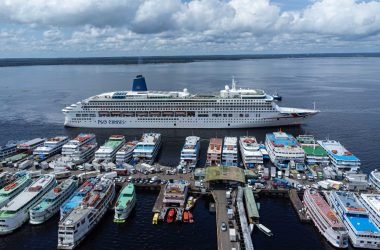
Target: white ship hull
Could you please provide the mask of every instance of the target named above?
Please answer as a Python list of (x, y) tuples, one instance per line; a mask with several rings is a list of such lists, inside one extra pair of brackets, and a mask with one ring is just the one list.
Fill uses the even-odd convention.
[(301, 117), (290, 117), (275, 119), (263, 119), (259, 120), (253, 119), (235, 119), (231, 122), (226, 118), (203, 119), (194, 117), (186, 117), (166, 119), (150, 118), (152, 119), (146, 118), (142, 121), (141, 118), (131, 117), (120, 117), (114, 118), (110, 117), (106, 118), (91, 118), (90, 120), (73, 122), (70, 116), (66, 115), (65, 121), (64, 125), (68, 127), (104, 128), (244, 128), (267, 127), (272, 127), (296, 125), (304, 124), (312, 115)]

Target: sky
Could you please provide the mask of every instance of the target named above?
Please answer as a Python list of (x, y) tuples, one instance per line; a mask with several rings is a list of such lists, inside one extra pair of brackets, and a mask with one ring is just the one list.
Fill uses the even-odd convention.
[(26, 0), (0, 0), (0, 58), (27, 57), (79, 57), (106, 56), (148, 56), (236, 54), (324, 53), (380, 52), (380, 0), (269, 0)]

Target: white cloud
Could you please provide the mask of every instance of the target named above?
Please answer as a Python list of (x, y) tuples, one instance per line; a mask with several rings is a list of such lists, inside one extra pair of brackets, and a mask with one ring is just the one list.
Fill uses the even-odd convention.
[[(5, 28), (0, 29), (0, 44), (14, 42), (14, 50), (28, 51), (28, 49), (38, 51), (50, 50), (57, 51), (92, 51), (101, 53), (124, 51), (136, 54), (173, 54), (185, 52), (189, 54), (210, 53), (249, 53), (258, 51), (269, 52), (303, 52), (344, 50), (346, 48), (364, 48), (368, 50), (378, 50), (380, 46), (377, 39), (380, 33), (380, 2), (376, 0), (371, 1), (339, 0), (323, 0), (311, 1), (305, 8), (291, 11), (283, 11), (279, 5), (269, 0), (130, 0), (28, 0), (0, 0), (0, 20)], [(11, 32), (10, 26), (17, 26), (19, 30), (28, 30), (28, 32), (20, 33)], [(28, 46), (24, 45), (28, 40)]]

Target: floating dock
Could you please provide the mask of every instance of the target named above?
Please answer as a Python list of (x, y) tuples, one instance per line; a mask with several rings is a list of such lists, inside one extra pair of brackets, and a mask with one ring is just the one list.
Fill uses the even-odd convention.
[(310, 222), (310, 218), (308, 218), (306, 214), (306, 210), (303, 204), (298, 195), (297, 191), (294, 189), (290, 189), (289, 192), (289, 197), (292, 204), (295, 209), (298, 216), (301, 222)]
[(158, 195), (155, 203), (152, 210), (153, 213), (161, 213), (163, 210), (163, 198), (165, 189), (166, 188), (162, 187), (160, 189), (159, 195)]

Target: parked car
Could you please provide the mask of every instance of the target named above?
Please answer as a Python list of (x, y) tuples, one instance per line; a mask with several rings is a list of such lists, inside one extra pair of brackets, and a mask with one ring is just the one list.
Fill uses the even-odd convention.
[(222, 232), (223, 231), (227, 231), (227, 226), (225, 222), (222, 222), (221, 227)]

